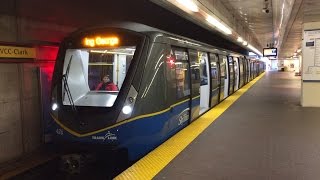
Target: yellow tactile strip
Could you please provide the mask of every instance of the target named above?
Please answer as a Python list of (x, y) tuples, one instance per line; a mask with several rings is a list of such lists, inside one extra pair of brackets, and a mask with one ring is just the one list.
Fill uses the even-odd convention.
[(139, 180), (151, 179), (157, 174), (168, 164), (187, 146), (227, 109), (242, 95), (266, 73), (263, 73), (255, 79), (246, 85), (230, 96), (218, 105), (203, 115), (195, 121), (172, 137), (165, 142), (154, 150), (138, 161), (126, 170), (114, 178), (118, 180), (126, 179)]

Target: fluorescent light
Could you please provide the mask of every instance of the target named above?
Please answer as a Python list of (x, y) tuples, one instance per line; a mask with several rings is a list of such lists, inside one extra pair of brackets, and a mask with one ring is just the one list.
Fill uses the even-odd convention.
[(198, 12), (199, 10), (198, 6), (192, 1), (194, 0), (177, 0), (178, 4), (179, 3), (188, 9), (194, 12)]
[(239, 36), (237, 40), (237, 41), (241, 43), (242, 42), (244, 41), (242, 37)]
[(90, 50), (90, 52), (95, 53), (105, 53), (109, 50)]
[(233, 33), (232, 32), (231, 29), (226, 26), (219, 21), (215, 18), (209, 15), (206, 20), (211, 24), (218, 28), (220, 30), (229, 35)]
[(249, 52), (249, 56), (256, 56), (256, 54), (252, 52)]
[(263, 56), (263, 54), (258, 50), (254, 47), (252, 45), (248, 44), (248, 48), (252, 50), (260, 56)]
[(135, 55), (133, 53), (129, 53), (117, 52), (106, 52), (106, 54), (111, 54), (124, 55)]
[(243, 45), (246, 46), (248, 45), (248, 42), (247, 41), (243, 41)]

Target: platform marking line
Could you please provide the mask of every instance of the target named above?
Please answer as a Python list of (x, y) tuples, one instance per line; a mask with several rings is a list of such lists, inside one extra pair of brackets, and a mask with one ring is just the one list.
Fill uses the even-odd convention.
[(262, 74), (237, 91), (215, 107), (204, 114), (199, 118), (188, 126), (183, 129), (152, 151), (138, 161), (130, 167), (113, 179), (118, 180), (140, 180), (151, 179), (155, 176), (166, 166), (183, 150), (197, 137), (212, 123), (225, 111), (242, 95), (252, 86), (260, 79), (264, 76), (265, 73)]

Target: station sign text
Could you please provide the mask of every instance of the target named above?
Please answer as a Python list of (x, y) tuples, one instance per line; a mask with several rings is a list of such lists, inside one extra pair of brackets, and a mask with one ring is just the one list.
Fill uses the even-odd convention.
[(99, 37), (91, 38), (84, 38), (83, 42), (85, 46), (93, 47), (100, 46), (114, 46), (119, 44), (119, 38), (117, 37), (103, 37), (97, 36)]
[(36, 52), (35, 48), (24, 47), (8, 46), (0, 46), (0, 58), (36, 58)]

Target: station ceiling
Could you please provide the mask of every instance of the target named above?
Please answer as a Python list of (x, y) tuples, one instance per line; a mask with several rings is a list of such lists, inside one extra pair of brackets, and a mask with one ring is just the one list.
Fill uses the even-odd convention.
[(227, 39), (214, 32), (208, 30), (198, 26), (182, 17), (155, 4), (149, 0), (111, 0), (107, 1), (103, 0), (67, 0), (69, 1), (61, 0), (48, 1), (38, 0), (3, 0), (2, 5), (0, 8), (0, 14), (7, 14), (13, 16), (54, 23), (61, 25), (72, 27), (75, 29), (88, 26), (94, 26), (100, 24), (105, 24), (111, 21), (121, 20), (138, 22), (167, 31), (208, 43), (217, 43), (219, 47), (242, 53), (247, 53), (246, 49)]
[[(258, 39), (262, 47), (266, 48), (272, 46), (277, 47), (279, 51), (279, 59), (284, 58), (292, 56), (295, 51), (300, 48), (301, 41), (302, 37), (302, 19), (303, 15), (302, 0), (233, 0), (222, 0), (230, 10), (235, 11), (243, 20), (247, 25), (252, 32)], [(270, 10), (267, 14), (266, 9)]]
[[(112, 0), (108, 1), (96, 0), (67, 0), (44, 1), (42, 0), (2, 0), (2, 4), (0, 7), (0, 14), (5, 14), (20, 17), (35, 19), (47, 22), (51, 22), (77, 28), (89, 25), (97, 24), (115, 19), (124, 20), (131, 20), (144, 23), (152, 26), (179, 34), (185, 28), (192, 28), (192, 33), (186, 34), (180, 34), (187, 36), (197, 36), (195, 32), (200, 32), (208, 35), (211, 32), (190, 26), (195, 25), (182, 18), (178, 18), (175, 14), (165, 11), (148, 0)], [(262, 48), (274, 44), (280, 51), (279, 58), (284, 58), (292, 56), (295, 51), (301, 47), (302, 33), (302, 26), (303, 22), (320, 21), (320, 0), (197, 0), (200, 1), (220, 1), (225, 5), (227, 9), (235, 13), (251, 31), (256, 36)], [(237, 46), (231, 42), (234, 50), (243, 51), (243, 48)], [(262, 11), (267, 6), (270, 13), (266, 13)], [(211, 36), (216, 40), (220, 37), (217, 36)], [(201, 40), (201, 37), (191, 37), (196, 39)]]
[[(194, 0), (199, 2), (200, 4), (204, 3), (209, 4), (215, 4), (219, 1), (235, 16), (239, 18), (242, 22), (251, 32), (257, 39), (261, 47), (266, 48), (271, 46), (278, 48), (278, 59), (284, 59), (293, 56), (296, 51), (301, 48), (302, 34), (302, 26), (304, 22), (320, 22), (320, 0)], [(269, 10), (267, 14), (266, 8)]]

